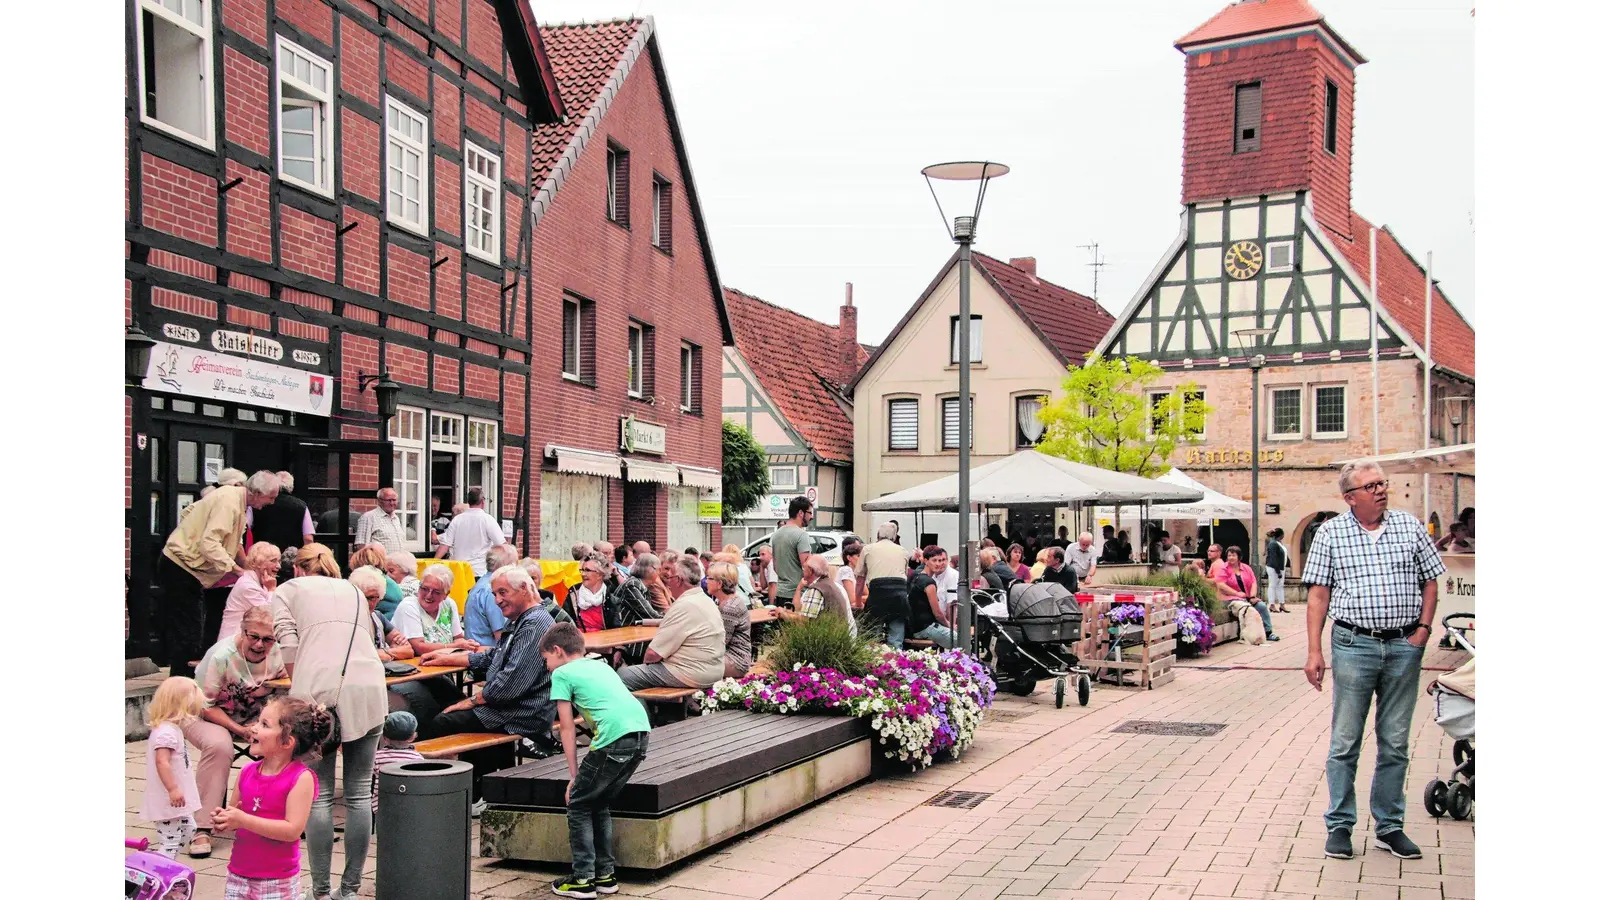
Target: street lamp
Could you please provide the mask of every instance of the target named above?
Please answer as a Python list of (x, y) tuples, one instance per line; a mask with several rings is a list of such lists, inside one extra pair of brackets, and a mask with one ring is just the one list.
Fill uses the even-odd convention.
[(958, 399), (958, 535), (961, 566), (957, 599), (957, 644), (964, 650), (971, 650), (971, 581), (972, 577), (970, 475), (970, 462), (972, 434), (970, 380), (970, 287), (971, 249), (988, 182), (1009, 172), (1009, 166), (991, 161), (958, 161), (927, 166), (922, 171), (944, 223), (946, 217), (932, 181), (977, 182), (972, 214), (956, 216), (952, 222), (946, 222), (947, 232), (958, 247), (959, 288), (958, 345), (959, 376)]
[[(1260, 371), (1265, 365), (1265, 356), (1257, 352), (1249, 361), (1252, 378), (1251, 409), (1251, 539), (1251, 559), (1246, 562), (1253, 566), (1263, 558), (1259, 533), (1259, 443), (1260, 425), (1258, 408)], [(1233, 330), (1232, 334), (1239, 339), (1242, 351), (1246, 339), (1252, 339), (1254, 348), (1259, 349), (1263, 340), (1275, 334), (1276, 328), (1242, 328)]]
[(398, 395), (401, 389), (399, 384), (393, 381), (386, 370), (376, 374), (358, 373), (358, 392), (364, 392), (372, 383), (377, 403), (380, 421), (379, 426), (379, 441), (389, 441), (389, 421), (398, 411)]
[(135, 324), (126, 325), (125, 339), (125, 355), (126, 385), (130, 387), (141, 387), (148, 368), (148, 364), (156, 342)]

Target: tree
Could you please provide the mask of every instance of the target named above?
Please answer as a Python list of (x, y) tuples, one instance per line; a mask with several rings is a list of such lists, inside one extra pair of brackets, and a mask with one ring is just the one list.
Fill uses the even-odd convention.
[(1062, 383), (1063, 395), (1049, 401), (1039, 413), (1046, 429), (1035, 449), (1044, 453), (1106, 469), (1147, 477), (1158, 477), (1170, 468), (1166, 461), (1180, 443), (1193, 443), (1204, 428), (1205, 416), (1214, 410), (1197, 397), (1198, 387), (1193, 381), (1181, 383), (1152, 405), (1147, 387), (1162, 377), (1162, 368), (1138, 357), (1107, 359), (1091, 355), (1082, 367), (1070, 367)]
[(722, 520), (725, 525), (757, 506), (770, 489), (766, 454), (763, 447), (757, 442), (749, 430), (737, 424), (725, 420), (722, 425)]

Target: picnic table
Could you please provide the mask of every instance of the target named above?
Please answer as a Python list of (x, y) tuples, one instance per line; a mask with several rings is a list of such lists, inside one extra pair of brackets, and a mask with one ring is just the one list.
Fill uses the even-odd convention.
[[(463, 666), (419, 666), (417, 672), (405, 675), (385, 677), (386, 686), (392, 686), (402, 683), (440, 677), (457, 677), (468, 670)], [(291, 684), (291, 678), (287, 677), (268, 680), (265, 685), (274, 690), (283, 691), (288, 690)]]

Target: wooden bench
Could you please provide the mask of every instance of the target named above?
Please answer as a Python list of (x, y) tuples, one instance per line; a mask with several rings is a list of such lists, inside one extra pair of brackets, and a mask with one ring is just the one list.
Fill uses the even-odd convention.
[(462, 754), (504, 745), (518, 743), (520, 739), (519, 735), (503, 733), (458, 733), (418, 742), (414, 746), (418, 753), (426, 759), (454, 759)]
[[(658, 869), (744, 833), (868, 778), (871, 772), (873, 739), (869, 721), (853, 717), (761, 714), (739, 711), (721, 711), (653, 729), (644, 760), (612, 802), (616, 864), (631, 868)], [(570, 860), (564, 792), (569, 782), (565, 759), (552, 757), (483, 776), (482, 796), (488, 805), (480, 820), (480, 856), (562, 864)]]
[[(661, 707), (676, 706), (680, 712), (673, 720), (680, 720), (687, 717), (690, 701), (702, 691), (696, 688), (683, 688), (653, 687), (633, 691), (633, 696), (645, 704), (647, 712), (654, 713)], [(652, 724), (665, 724), (657, 716), (652, 715)]]
[(908, 638), (903, 641), (903, 646), (908, 649), (918, 650), (934, 648), (936, 645), (934, 641), (923, 639), (912, 639)]

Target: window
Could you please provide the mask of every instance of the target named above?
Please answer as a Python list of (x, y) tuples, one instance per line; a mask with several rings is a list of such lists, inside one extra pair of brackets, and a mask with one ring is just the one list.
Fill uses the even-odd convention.
[(1337, 154), (1337, 124), (1338, 102), (1338, 87), (1330, 80), (1325, 80), (1325, 110), (1323, 143), (1325, 151), (1330, 154)]
[(672, 245), (672, 184), (656, 176), (652, 185), (652, 207), (653, 211), (652, 244), (666, 253), (671, 253)]
[[(946, 397), (941, 400), (942, 414), (942, 435), (941, 448), (947, 450), (958, 449), (960, 432), (959, 423), (959, 406), (957, 397)], [(972, 402), (969, 397), (968, 417), (969, 422), (967, 446), (970, 450), (972, 444), (972, 409)]]
[(628, 327), (628, 396), (641, 399), (644, 395), (645, 373), (645, 326), (631, 322)]
[(416, 550), (423, 549), (422, 535), (424, 531), (422, 521), (425, 491), (423, 457), (425, 451), (424, 422), (426, 414), (420, 409), (400, 407), (390, 423), (390, 439), (394, 447), (394, 465), (393, 484), (398, 496), (396, 512), (405, 530), (407, 547)]
[(1147, 428), (1147, 436), (1153, 438), (1165, 424), (1165, 417), (1159, 411), (1161, 404), (1165, 403), (1170, 395), (1171, 391), (1149, 391), (1147, 396), (1149, 411), (1149, 420)]
[(1233, 152), (1238, 153), (1261, 150), (1260, 126), (1261, 118), (1261, 84), (1257, 82), (1249, 84), (1239, 85), (1235, 87), (1235, 116)]
[(387, 102), (387, 221), (423, 234), (428, 231), (427, 184), (427, 160), (428, 146), (427, 119), (390, 97)]
[(278, 41), (279, 172), (282, 179), (330, 197), (333, 183), (331, 169), (333, 88), (330, 64), (300, 47), (280, 37)]
[[(1203, 408), (1207, 392), (1203, 390), (1185, 392), (1183, 402), (1185, 413), (1185, 419), (1187, 419), (1187, 410), (1191, 405)], [(1193, 436), (1196, 439), (1203, 440), (1206, 435), (1206, 421), (1202, 412), (1198, 430)]]
[(889, 450), (907, 450), (914, 451), (918, 449), (919, 426), (919, 402), (915, 399), (889, 399)]
[(141, 117), (144, 122), (208, 147), (213, 147), (213, 60), (211, 42), (210, 4), (205, 0), (140, 0), (137, 36), (140, 50), (139, 89), (141, 93)]
[[(982, 363), (982, 315), (970, 315), (969, 360), (973, 364)], [(955, 365), (959, 364), (960, 346), (959, 342), (960, 316), (951, 316), (950, 364)]]
[(1313, 438), (1342, 438), (1347, 436), (1346, 407), (1346, 389), (1342, 384), (1333, 386), (1318, 386), (1314, 388)]
[(570, 297), (563, 299), (562, 338), (562, 374), (564, 378), (572, 380), (582, 380), (583, 348), (583, 320), (580, 300)]
[(1298, 387), (1269, 389), (1269, 424), (1268, 433), (1269, 439), (1299, 438), (1303, 432), (1302, 390)]
[(1294, 241), (1282, 241), (1268, 244), (1266, 248), (1266, 272), (1271, 273), (1279, 273), (1291, 271), (1294, 265)]
[(1016, 413), (1016, 448), (1023, 449), (1035, 446), (1044, 434), (1045, 427), (1040, 414), (1044, 405), (1048, 398), (1043, 395), (1017, 397), (1015, 401)]
[(626, 228), (630, 225), (628, 195), (629, 171), (629, 152), (615, 145), (608, 143), (606, 160), (607, 164), (607, 218)]
[(686, 412), (698, 412), (700, 408), (700, 392), (698, 382), (700, 371), (700, 348), (694, 345), (685, 343), (680, 350), (680, 408)]
[(500, 234), (501, 208), (500, 159), (484, 150), (466, 141), (464, 157), (465, 182), (464, 186), (466, 245), (467, 251), (491, 263), (499, 264), (501, 252)]
[(497, 496), (498, 423), (479, 419), (468, 419), (466, 450), (467, 454), (466, 489), (477, 488), (481, 490), (485, 499), (485, 510), (493, 515), (496, 508), (495, 500)]
[(792, 490), (797, 487), (797, 473), (794, 466), (775, 466), (769, 468), (769, 482), (771, 491)]

